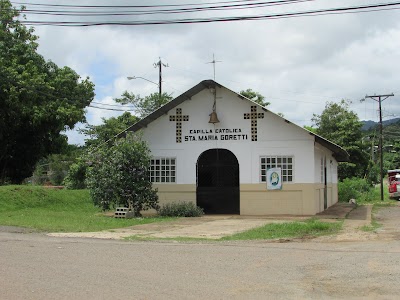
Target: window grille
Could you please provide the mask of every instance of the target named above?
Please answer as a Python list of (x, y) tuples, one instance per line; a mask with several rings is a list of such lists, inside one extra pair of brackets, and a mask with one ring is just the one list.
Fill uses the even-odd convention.
[(267, 170), (271, 168), (281, 168), (282, 172), (282, 181), (285, 182), (293, 182), (293, 156), (261, 156), (260, 159), (260, 178), (261, 182), (266, 182), (267, 178), (266, 173), (267, 175)]
[(176, 181), (176, 158), (171, 158), (162, 157), (158, 158), (155, 158), (151, 159), (150, 168), (150, 179), (152, 183), (175, 183)]

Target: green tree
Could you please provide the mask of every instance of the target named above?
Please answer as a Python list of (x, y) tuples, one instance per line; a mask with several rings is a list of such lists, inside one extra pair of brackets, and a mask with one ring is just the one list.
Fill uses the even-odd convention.
[(244, 90), (240, 91), (240, 94), (245, 97), (261, 105), (262, 106), (266, 107), (271, 104), (270, 103), (270, 102), (265, 101), (265, 97), (259, 93), (254, 91), (251, 89), (246, 89), (248, 90)]
[(85, 146), (95, 146), (99, 145), (108, 141), (113, 142), (113, 138), (117, 135), (131, 126), (136, 123), (139, 119), (138, 117), (134, 116), (128, 112), (126, 112), (120, 116), (116, 117), (112, 117), (108, 119), (103, 118), (103, 124), (97, 125), (88, 125), (83, 129), (78, 130), (84, 134), (88, 137), (85, 141)]
[(143, 118), (159, 108), (172, 100), (172, 96), (164, 92), (161, 96), (157, 93), (153, 93), (148, 96), (142, 97), (140, 95), (136, 95), (127, 91), (122, 94), (122, 97), (114, 99), (117, 102), (123, 104), (131, 104), (135, 106), (135, 110), (139, 117)]
[(63, 185), (68, 189), (84, 189), (87, 187), (86, 184), (86, 175), (88, 167), (86, 156), (87, 155), (82, 155), (81, 157), (77, 158), (76, 162), (72, 164), (71, 165), (66, 176), (63, 181)]
[(0, 184), (6, 182), (19, 183), (25, 178), (31, 175), (37, 162), (52, 153), (57, 153), (67, 146), (67, 137), (60, 133), (69, 128), (73, 128), (77, 122), (84, 121), (85, 112), (84, 108), (90, 103), (94, 96), (94, 86), (88, 79), (81, 79), (77, 73), (68, 67), (61, 68), (52, 62), (44, 59), (37, 51), (38, 46), (37, 42), (38, 36), (34, 35), (33, 30), (22, 25), (18, 20), (21, 11), (13, 8), (9, 0), (0, 0), (0, 141)]
[[(396, 169), (400, 168), (400, 121), (392, 122), (388, 124), (384, 124), (383, 129), (383, 138), (384, 142), (383, 147), (383, 152), (384, 168), (385, 172), (390, 169)], [(379, 128), (377, 125), (369, 134), (376, 138), (371, 140), (377, 143), (374, 145), (378, 145)], [(375, 157), (378, 158), (379, 151)]]
[(105, 209), (109, 209), (113, 205), (120, 205), (128, 207), (133, 212), (135, 216), (140, 216), (140, 212), (151, 208), (158, 209), (158, 197), (156, 191), (152, 187), (149, 176), (150, 158), (150, 151), (146, 143), (140, 139), (138, 135), (129, 134), (126, 138), (121, 138), (116, 141), (113, 146), (103, 145), (89, 153), (89, 158), (92, 166), (88, 168), (87, 177), (87, 182), (91, 197), (95, 204)]
[(42, 185), (49, 180), (47, 175), (48, 169), (48, 164), (47, 160), (43, 159), (39, 160), (36, 166), (31, 178), (29, 179), (32, 184), (35, 185)]
[(317, 133), (317, 128), (315, 128), (311, 126), (304, 125), (303, 128), (304, 128), (309, 131), (313, 133)]
[[(396, 141), (394, 140), (393, 139), (392, 144), (388, 144), (383, 146), (383, 152), (384, 168), (385, 172), (390, 169), (399, 169), (400, 167), (400, 141)], [(379, 152), (377, 152), (376, 155), (376, 159), (378, 159)]]
[(75, 163), (77, 159), (83, 152), (83, 148), (75, 145), (67, 145), (60, 154), (52, 154), (45, 158), (40, 159), (36, 165), (32, 178), (32, 183), (37, 185), (41, 185), (49, 182), (53, 185), (61, 185), (71, 165)]
[(362, 139), (363, 135), (361, 129), (362, 125), (356, 113), (350, 110), (349, 109), (349, 103), (343, 100), (339, 103), (327, 102), (324, 110), (321, 115), (314, 114), (312, 120), (316, 128), (316, 133), (321, 136), (343, 147), (349, 154), (350, 158), (350, 162), (339, 163), (339, 179), (355, 177), (365, 177), (369, 161), (366, 149), (366, 145), (363, 144)]
[[(112, 146), (118, 134), (122, 132), (138, 121), (139, 118), (130, 114), (129, 112), (126, 112), (120, 116), (107, 119), (103, 118), (103, 124), (97, 125), (91, 125), (87, 124), (85, 128), (78, 130), (88, 137), (85, 141), (85, 146), (89, 149), (108, 145), (108, 147)], [(82, 189), (86, 187), (86, 175), (88, 166), (87, 165), (87, 151), (84, 151), (70, 167), (64, 181), (65, 186), (70, 189)]]

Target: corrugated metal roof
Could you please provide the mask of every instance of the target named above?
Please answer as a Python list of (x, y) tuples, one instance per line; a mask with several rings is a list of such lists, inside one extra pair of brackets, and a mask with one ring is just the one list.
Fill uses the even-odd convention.
[[(222, 87), (234, 93), (243, 100), (251, 102), (256, 105), (260, 107), (264, 110), (274, 114), (274, 113), (264, 107), (253, 101), (225, 87), (218, 83), (213, 80), (204, 80), (198, 84), (174, 99), (147, 116), (130, 127), (125, 131), (131, 131), (135, 132), (143, 128), (147, 127), (147, 125), (157, 119), (185, 101), (190, 99), (204, 89), (207, 88), (207, 89), (215, 87)], [(333, 152), (333, 156), (334, 156), (336, 160), (342, 162), (349, 161), (349, 155), (346, 150), (334, 143), (306, 129), (295, 124), (276, 114), (275, 115), (283, 119), (287, 122), (304, 130), (315, 137), (315, 142), (323, 146)]]

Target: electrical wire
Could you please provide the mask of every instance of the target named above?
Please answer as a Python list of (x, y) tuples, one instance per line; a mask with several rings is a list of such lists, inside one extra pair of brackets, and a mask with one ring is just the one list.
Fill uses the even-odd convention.
[(128, 21), (59, 21), (52, 21), (22, 20), (19, 22), (28, 25), (64, 26), (81, 27), (110, 25), (117, 26), (132, 26), (155, 25), (186, 24), (206, 23), (217, 22), (239, 21), (260, 20), (271, 20), (289, 18), (310, 16), (333, 15), (356, 13), (361, 13), (382, 11), (395, 10), (400, 9), (400, 2), (392, 2), (388, 3), (381, 3), (355, 6), (332, 8), (294, 12), (246, 16), (211, 17), (209, 18), (191, 18), (163, 20), (150, 20)]
[[(257, 2), (260, 0), (236, 0), (234, 1), (222, 1), (216, 2), (194, 3), (168, 4), (154, 5), (80, 5), (58, 4), (31, 3), (21, 2), (12, 2), (15, 4), (26, 6), (40, 6), (49, 7), (72, 8), (92, 8), (96, 9), (111, 8), (116, 9), (139, 8), (149, 8), (172, 7), (200, 6), (209, 5), (231, 4), (228, 6), (232, 6), (232, 3), (242, 3), (238, 5), (246, 5), (245, 3), (250, 3), (249, 6), (253, 2)], [(316, 1), (314, 0), (278, 0), (276, 1), (265, 1), (262, 3), (275, 4), (288, 3), (292, 3), (310, 1)]]
[(134, 110), (123, 110), (121, 109), (107, 108), (95, 106), (90, 104), (90, 105), (86, 107), (100, 109), (104, 110), (115, 111), (120, 111), (127, 112), (136, 111)]
[(267, 7), (290, 4), (314, 1), (316, 0), (296, 0), (294, 1), (276, 1), (277, 3), (271, 4), (271, 2), (262, 2), (250, 4), (227, 5), (221, 6), (200, 7), (194, 8), (172, 9), (162, 10), (140, 11), (131, 11), (127, 10), (121, 11), (102, 11), (100, 12), (96, 11), (54, 10), (45, 10), (25, 9), (23, 10), (25, 15), (31, 15), (29, 14), (38, 15), (65, 16), (82, 17), (88, 16), (92, 17), (107, 16), (139, 16), (161, 14), (172, 14), (195, 13), (207, 11), (224, 11), (228, 10), (230, 11), (247, 9), (245, 10)]
[(109, 104), (98, 102), (92, 101), (91, 104), (95, 104), (107, 106), (117, 107), (122, 108), (120, 107), (128, 108), (132, 108), (133, 110), (134, 106), (130, 105), (126, 105), (128, 106), (121, 104)]

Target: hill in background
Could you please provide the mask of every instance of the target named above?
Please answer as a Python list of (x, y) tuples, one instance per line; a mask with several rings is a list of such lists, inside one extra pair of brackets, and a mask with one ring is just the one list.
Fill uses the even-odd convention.
[[(361, 121), (363, 124), (362, 130), (365, 131), (369, 130), (379, 125), (379, 122), (376, 122), (369, 120), (365, 121)], [(383, 121), (383, 126), (392, 125), (390, 124), (398, 123), (400, 122), (400, 118), (396, 118), (392, 119)]]

